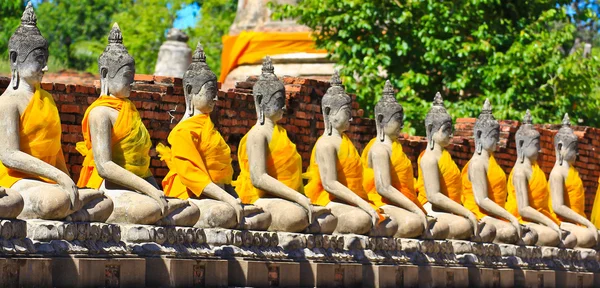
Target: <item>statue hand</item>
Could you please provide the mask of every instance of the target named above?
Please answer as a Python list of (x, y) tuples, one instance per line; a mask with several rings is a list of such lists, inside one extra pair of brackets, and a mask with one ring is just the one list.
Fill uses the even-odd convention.
[(298, 199), (297, 203), (300, 205), (307, 211), (308, 215), (308, 223), (311, 224), (313, 220), (313, 215), (314, 211), (309, 199), (305, 196), (301, 194), (298, 194)]
[(161, 211), (161, 216), (165, 216), (167, 212), (168, 208), (168, 203), (166, 197), (163, 193), (163, 192), (159, 190), (155, 190), (151, 195), (148, 195), (152, 198), (157, 202)]
[(511, 223), (516, 229), (519, 240), (520, 239), (522, 238), (522, 229), (521, 225), (517, 219), (516, 218), (511, 220)]
[(78, 205), (80, 201), (79, 197), (78, 188), (71, 178), (65, 175), (64, 176), (59, 178), (57, 182), (58, 185), (67, 192), (68, 195), (70, 200), (70, 210), (75, 210)]
[(377, 226), (379, 222), (379, 215), (375, 210), (371, 208), (368, 212), (371, 217), (372, 222), (372, 226), (373, 228), (377, 227)]
[(474, 234), (473, 232), (474, 237), (479, 237), (479, 223), (477, 219), (474, 215), (470, 215), (468, 218), (468, 219), (471, 223), (472, 226), (474, 230)]
[(597, 244), (598, 242), (598, 229), (593, 225), (592, 225), (589, 227), (588, 228), (592, 234), (593, 236), (594, 234), (594, 238), (596, 242)]
[(0, 197), (8, 195), (7, 194), (6, 189), (4, 187), (0, 187)]
[(244, 215), (244, 211), (240, 203), (235, 203), (237, 204), (232, 205), (235, 211), (238, 224), (239, 225), (241, 225), (243, 222)]

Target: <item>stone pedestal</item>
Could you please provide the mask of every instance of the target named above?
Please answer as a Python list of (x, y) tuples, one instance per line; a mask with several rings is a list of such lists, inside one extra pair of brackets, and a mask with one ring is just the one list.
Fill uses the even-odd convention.
[(556, 287), (556, 274), (555, 276), (556, 271), (544, 270), (514, 270), (514, 285), (518, 287), (543, 287), (547, 288), (552, 287)]
[(514, 287), (515, 284), (514, 279), (514, 270), (510, 269), (496, 269), (490, 268), (468, 267), (469, 277), (469, 287), (502, 287)]
[(469, 287), (469, 277), (468, 268), (464, 267), (452, 267), (430, 266), (420, 266), (418, 275), (419, 279), (419, 287)]
[(237, 259), (231, 259), (228, 264), (229, 286), (256, 287), (296, 287), (300, 286), (300, 267), (299, 263), (293, 262), (278, 262), (256, 261)]
[(363, 265), (351, 263), (330, 263), (300, 262), (300, 273), (301, 277), (300, 282), (300, 287), (363, 287)]
[(43, 258), (0, 258), (0, 287), (52, 287), (52, 268), (51, 259)]
[(378, 288), (389, 287), (418, 287), (418, 275), (419, 267), (410, 265), (364, 265), (363, 270), (363, 276), (362, 280), (364, 287), (374, 287)]
[(151, 287), (228, 287), (228, 261), (215, 259), (187, 259), (165, 258), (158, 257), (154, 258), (146, 258), (146, 286)]
[(571, 287), (575, 288), (592, 287), (599, 287), (594, 285), (594, 277), (593, 273), (576, 272), (568, 271), (555, 271), (555, 287)]
[(58, 287), (145, 287), (146, 267), (145, 259), (141, 258), (81, 258), (66, 257), (62, 258), (52, 258), (52, 272), (53, 286)]

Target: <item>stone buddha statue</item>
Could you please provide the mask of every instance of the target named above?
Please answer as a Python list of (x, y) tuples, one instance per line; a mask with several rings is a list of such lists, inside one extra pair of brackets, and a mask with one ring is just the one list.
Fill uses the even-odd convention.
[(250, 230), (266, 230), (270, 223), (270, 216), (257, 207), (247, 211), (254, 212), (244, 217), (244, 210), (239, 200), (234, 197), (225, 190), (230, 187), (233, 174), (231, 152), (229, 147), (221, 135), (215, 128), (210, 116), (217, 99), (217, 79), (206, 63), (206, 56), (199, 42), (192, 58), (192, 62), (183, 76), (183, 84), (186, 103), (186, 112), (182, 119), (169, 135), (168, 139), (170, 148), (160, 144), (156, 148), (163, 160), (165, 160), (170, 170), (162, 183), (164, 191), (167, 196), (183, 199), (188, 199), (200, 209), (200, 218), (194, 226), (200, 228), (234, 228), (239, 227)]
[(585, 209), (585, 188), (577, 170), (573, 166), (577, 157), (577, 145), (578, 139), (570, 126), (570, 120), (567, 113), (565, 115), (561, 127), (554, 138), (554, 144), (556, 156), (556, 162), (549, 176), (550, 197), (553, 211), (557, 218), (562, 221), (560, 227), (572, 233), (577, 239), (577, 247), (586, 248), (591, 248), (596, 246), (598, 239), (598, 231), (594, 224), (586, 218)]
[(79, 189), (70, 177), (67, 169), (61, 144), (61, 124), (58, 110), (51, 94), (39, 87), (42, 77), (47, 68), (48, 52), (48, 43), (36, 26), (37, 19), (30, 1), (21, 17), (21, 23), (8, 42), (11, 68), (11, 81), (9, 86), (0, 97), (0, 139), (0, 181), (0, 185), (9, 189), (1, 189), (0, 200), (0, 218), (9, 218), (34, 219), (82, 221), (106, 221), (112, 210), (112, 202), (97, 190)]
[(375, 107), (375, 117), (377, 136), (369, 142), (362, 153), (363, 167), (363, 185), (369, 199), (373, 203), (398, 224), (398, 229), (393, 237), (406, 238), (412, 238), (422, 236), (428, 238), (443, 239), (447, 237), (449, 227), (445, 223), (436, 221), (434, 217), (428, 217), (424, 209), (418, 200), (414, 185), (413, 167), (410, 160), (403, 151), (402, 146), (398, 139), (403, 127), (404, 115), (403, 108), (396, 100), (394, 90), (390, 82), (386, 81), (382, 97)]
[(398, 229), (398, 222), (379, 213), (378, 208), (369, 198), (363, 187), (363, 169), (360, 155), (351, 141), (344, 132), (349, 129), (351, 118), (351, 97), (346, 94), (337, 71), (331, 77), (331, 85), (322, 99), (322, 109), (325, 125), (325, 132), (317, 141), (313, 149), (307, 174), (309, 181), (305, 187), (305, 192), (313, 204), (329, 208), (338, 219), (338, 223), (335, 232), (341, 234), (348, 233), (378, 236), (393, 236)]
[(133, 103), (128, 99), (134, 79), (135, 63), (122, 43), (123, 39), (118, 25), (115, 23), (110, 32), (108, 45), (98, 59), (98, 63), (101, 80), (101, 96), (86, 109), (82, 123), (84, 141), (77, 144), (77, 148), (85, 157), (78, 184), (81, 187), (87, 187), (102, 190), (114, 203), (114, 209), (107, 222), (114, 223), (147, 224), (193, 226), (198, 220), (200, 213), (197, 207), (189, 204), (187, 200), (175, 199), (167, 199), (159, 188), (149, 169), (150, 160), (149, 151), (151, 147), (150, 135), (142, 122), (141, 118)]
[(518, 219), (504, 208), (507, 196), (506, 175), (504, 171), (496, 161), (494, 156), (499, 138), (500, 127), (498, 122), (493, 116), (490, 101), (486, 99), (481, 113), (475, 123), (474, 129), (475, 151), (470, 161), (463, 167), (462, 174), (463, 191), (462, 189), (463, 206), (470, 210), (480, 221), (496, 228), (496, 235), (494, 242), (498, 243), (534, 245), (537, 240), (537, 234), (519, 223)]
[(490, 242), (494, 239), (496, 232), (493, 226), (478, 222), (477, 217), (469, 210), (463, 206), (461, 201), (462, 187), (461, 172), (445, 147), (449, 146), (452, 135), (452, 119), (446, 110), (440, 93), (438, 92), (434, 99), (432, 107), (426, 115), (425, 124), (428, 145), (426, 150), (422, 152), (418, 159), (418, 175), (417, 188), (419, 200), (429, 215), (436, 217), (439, 222), (446, 223), (449, 227), (448, 239), (466, 240), (471, 239), (477, 241)]
[(548, 184), (544, 173), (537, 163), (537, 159), (540, 148), (540, 134), (533, 128), (531, 115), (528, 109), (515, 136), (517, 153), (517, 160), (509, 176), (507, 185), (508, 195), (507, 201), (505, 206), (508, 211), (520, 220), (519, 221), (527, 226), (538, 234), (538, 240), (535, 245), (544, 246), (558, 246), (570, 248), (574, 247), (577, 243), (576, 237), (567, 231), (560, 229), (560, 221), (554, 214), (551, 209), (549, 201), (550, 199)]
[(255, 107), (257, 115), (257, 122), (241, 140), (238, 149), (238, 159), (241, 171), (237, 179), (233, 184), (242, 204), (254, 204), (270, 214), (272, 221), (268, 227), (268, 231), (302, 232), (331, 234), (336, 227), (337, 219), (326, 208), (311, 205), (309, 200), (303, 193), (302, 170), (302, 159), (296, 149), (296, 145), (288, 138), (286, 130), (276, 123), (283, 117), (285, 106), (285, 87), (275, 74), (271, 59), (267, 56), (263, 63), (261, 75), (253, 88)]

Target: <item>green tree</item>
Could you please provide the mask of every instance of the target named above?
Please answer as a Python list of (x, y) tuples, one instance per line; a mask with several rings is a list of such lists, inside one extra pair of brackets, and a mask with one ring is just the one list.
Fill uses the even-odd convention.
[(2, 62), (7, 61), (8, 57), (8, 42), (11, 36), (19, 25), (22, 13), (25, 6), (24, 1), (20, 0), (5, 0), (0, 3), (0, 57), (2, 57)]
[(423, 120), (436, 91), (442, 91), (450, 113), (455, 117), (476, 117), (486, 96), (491, 100), (497, 117), (503, 119), (521, 119), (524, 110), (531, 108), (536, 122), (560, 122), (563, 112), (569, 112), (580, 124), (596, 126), (600, 123), (595, 110), (599, 102), (597, 97), (590, 97), (598, 85), (600, 59), (594, 55), (583, 59), (582, 46), (573, 47), (579, 23), (598, 21), (595, 12), (584, 7), (573, 16), (566, 15), (566, 7), (573, 1), (516, 1), (482, 0), (448, 1), (304, 0), (295, 6), (285, 5), (275, 7), (277, 17), (292, 17), (315, 30), (316, 46), (330, 50), (330, 57), (343, 67), (341, 71), (348, 89), (357, 94), (362, 105), (370, 111), (381, 93), (385, 78), (389, 78), (399, 90), (398, 96), (406, 111), (406, 129), (412, 133), (424, 134)]
[(201, 5), (200, 18), (195, 27), (191, 28), (186, 31), (190, 37), (189, 44), (194, 50), (198, 42), (202, 43), (207, 59), (207, 63), (213, 72), (219, 77), (220, 72), (222, 45), (222, 37), (228, 33), (229, 29), (235, 18), (237, 7), (237, 0), (206, 0), (204, 1), (196, 1)]

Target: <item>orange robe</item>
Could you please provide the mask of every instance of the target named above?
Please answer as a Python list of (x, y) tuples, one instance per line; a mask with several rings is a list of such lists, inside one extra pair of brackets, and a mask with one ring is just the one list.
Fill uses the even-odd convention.
[(132, 102), (128, 99), (121, 99), (104, 95), (101, 96), (89, 106), (84, 115), (82, 126), (84, 141), (77, 143), (77, 150), (85, 157), (79, 179), (77, 185), (80, 187), (86, 187), (94, 189), (98, 189), (101, 185), (103, 180), (99, 175), (96, 168), (92, 151), (92, 146), (88, 115), (95, 107), (102, 106), (109, 107), (120, 112), (112, 128), (112, 161), (118, 165), (140, 177), (145, 178), (152, 176), (149, 168), (150, 162), (149, 151), (152, 145), (149, 134), (142, 121), (139, 113)]
[[(424, 210), (421, 204), (418, 200), (414, 185), (413, 167), (411, 162), (403, 151), (402, 145), (395, 140), (392, 144), (392, 153), (390, 159), (390, 168), (391, 185), (423, 210)], [(368, 198), (375, 206), (380, 207), (387, 204), (390, 204), (388, 200), (379, 195), (376, 189), (374, 170), (368, 166), (368, 156), (371, 149), (378, 139), (376, 138), (370, 141), (363, 151), (361, 156), (363, 164), (363, 187), (367, 194)]]
[[(34, 93), (27, 106), (20, 117), (19, 134), (20, 139), (19, 150), (56, 167), (66, 167), (64, 156), (61, 145), (61, 134), (62, 136), (61, 124), (58, 110), (51, 94), (37, 86)], [(0, 186), (11, 188), (20, 179), (33, 179), (49, 183), (55, 183), (54, 181), (41, 177), (32, 175), (14, 170), (6, 167), (0, 162)]]
[(159, 143), (156, 149), (160, 156), (167, 164), (170, 170), (162, 182), (163, 190), (167, 196), (183, 199), (198, 198), (206, 186), (211, 183), (222, 184), (231, 184), (233, 172), (231, 164), (232, 160), (229, 147), (221, 135), (214, 127), (209, 115), (201, 114), (187, 119), (179, 123), (169, 134), (168, 139), (171, 149)]
[(592, 212), (590, 216), (590, 220), (596, 227), (596, 228), (600, 229), (600, 181), (600, 177), (598, 181), (598, 186), (593, 206)]
[[(272, 177), (298, 192), (302, 192), (302, 159), (296, 149), (296, 145), (288, 138), (286, 130), (277, 124), (273, 130), (271, 140), (268, 146), (266, 163), (267, 173)], [(267, 196), (266, 192), (253, 186), (250, 178), (249, 163), (246, 147), (248, 133), (242, 139), (238, 147), (238, 159), (241, 171), (236, 181), (232, 183), (242, 203), (247, 204), (251, 204), (260, 198)]]
[[(565, 180), (564, 187), (563, 200), (565, 205), (578, 214), (586, 218), (585, 209), (585, 189), (582, 181), (577, 170), (572, 166), (570, 166), (567, 177)], [(554, 212), (551, 207), (552, 200), (550, 197), (550, 208), (553, 213), (559, 220), (563, 221), (563, 218)]]
[[(550, 205), (550, 197), (548, 183), (545, 175), (537, 163), (532, 164), (532, 170), (533, 170), (528, 183), (528, 193), (529, 205), (555, 222), (555, 223), (560, 224), (559, 220), (552, 211)], [(519, 215), (515, 188), (513, 184), (513, 178), (514, 168), (510, 173), (507, 185), (508, 194), (508, 198), (505, 206), (508, 211), (518, 218), (521, 223), (525, 223), (528, 222)]]
[[(449, 152), (445, 149), (444, 149), (438, 162), (438, 166), (440, 174), (440, 191), (445, 195), (456, 202), (461, 204), (462, 190), (462, 184), (461, 171), (453, 160)], [(418, 193), (418, 198), (422, 205), (424, 205), (428, 202), (424, 185), (423, 173), (420, 164), (424, 152), (423, 150), (418, 159), (418, 179), (415, 186)]]
[[(504, 208), (505, 206), (507, 195), (507, 180), (505, 172), (497, 163), (493, 155), (489, 159), (487, 174), (487, 182), (488, 198), (500, 206)], [(479, 220), (486, 216), (489, 216), (488, 212), (478, 206), (475, 200), (473, 192), (472, 184), (468, 177), (468, 172), (470, 161), (463, 167), (462, 174), (462, 200), (463, 206), (473, 212)]]

